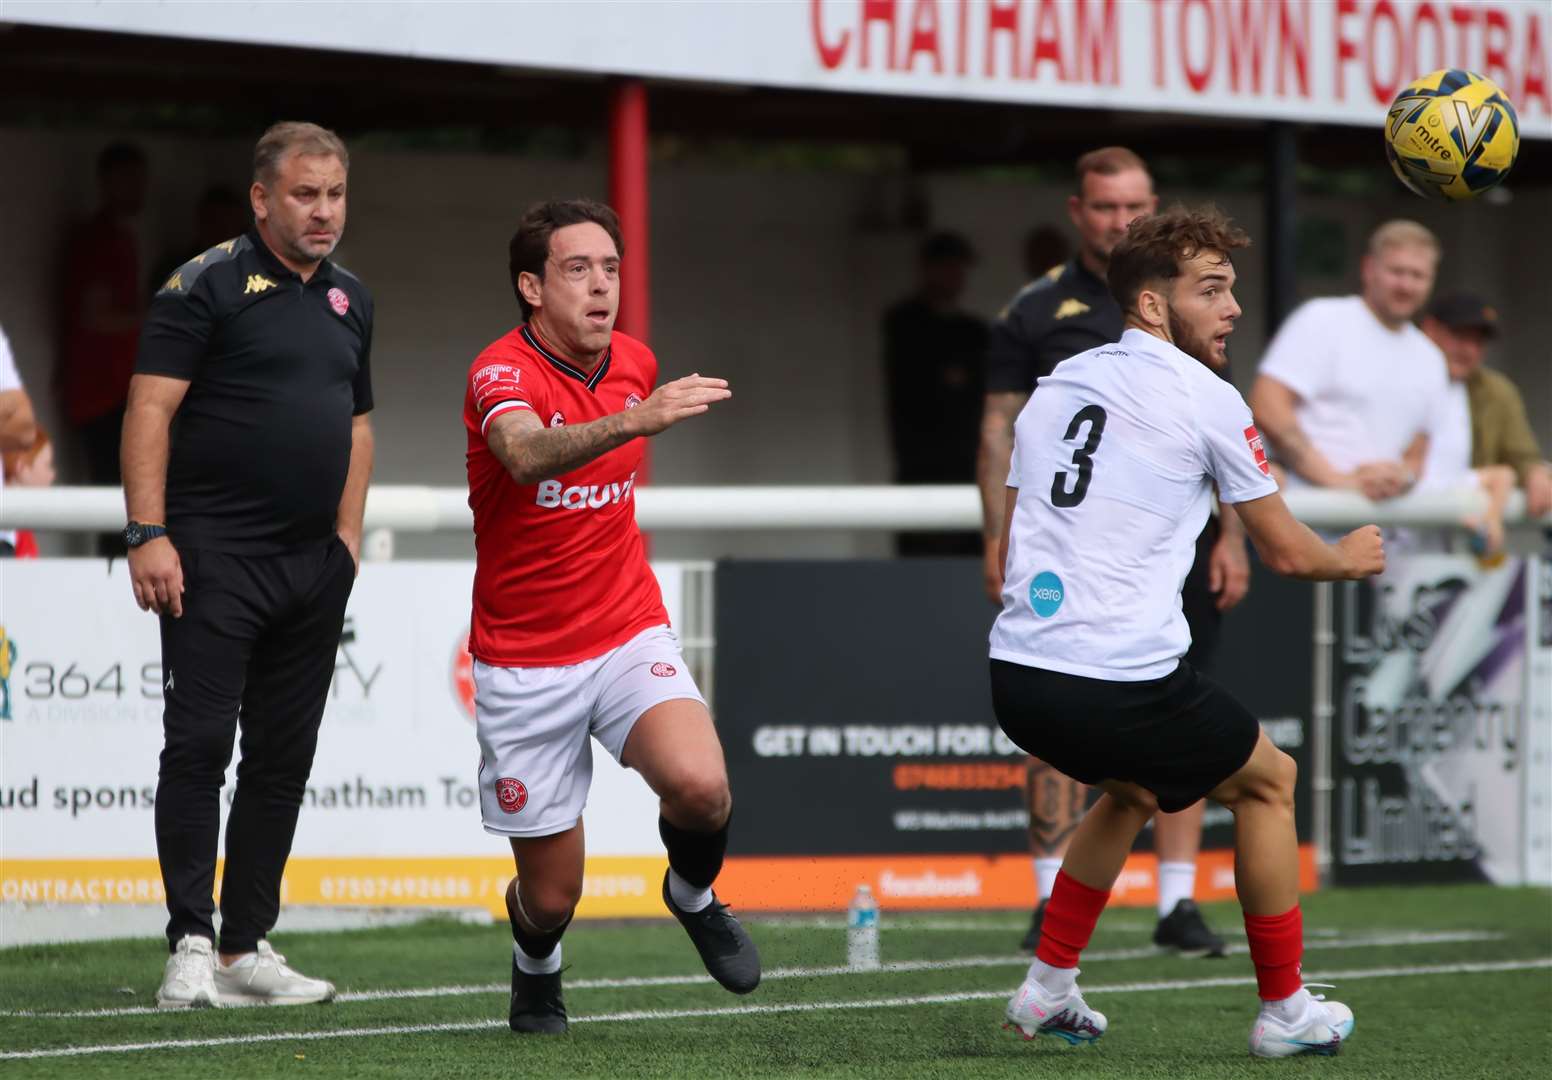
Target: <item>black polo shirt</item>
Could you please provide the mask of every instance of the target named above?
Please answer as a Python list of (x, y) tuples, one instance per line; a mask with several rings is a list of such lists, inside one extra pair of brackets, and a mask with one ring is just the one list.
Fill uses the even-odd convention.
[(911, 297), (891, 307), (884, 317), (885, 365), (897, 483), (966, 483), (974, 476), (984, 393), (982, 371), (987, 343), (987, 326), (983, 320), (962, 311), (937, 311), (921, 297)]
[(325, 259), (306, 283), (267, 250), (256, 230), (212, 248), (175, 271), (155, 296), (140, 339), (135, 372), (187, 380), (191, 384), (174, 419), (166, 487), (167, 527), (175, 545), (251, 554), (278, 554), (327, 540), (332, 535), (349, 465), (352, 417), (371, 410), (370, 355), (373, 310), (370, 296), (358, 278)]
[(987, 358), (986, 387), (988, 393), (1007, 392), (1032, 393), (1037, 379), (1049, 374), (1059, 362), (1089, 349), (1118, 341), (1124, 328), (1124, 318), (1105, 281), (1088, 270), (1076, 256), (1022, 288), (992, 326)]
[[(1050, 374), (1058, 363), (1072, 356), (1119, 340), (1125, 325), (1123, 314), (1106, 281), (1094, 275), (1077, 256), (1021, 289), (992, 326), (986, 364), (986, 392), (1033, 393), (1036, 380)], [(1216, 371), (1224, 380), (1231, 380), (1229, 364)]]

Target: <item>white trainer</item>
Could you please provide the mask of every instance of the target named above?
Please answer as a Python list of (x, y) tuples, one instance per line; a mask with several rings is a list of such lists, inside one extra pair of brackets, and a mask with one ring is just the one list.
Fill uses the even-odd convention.
[(1043, 1034), (1055, 1035), (1074, 1045), (1092, 1043), (1104, 1034), (1108, 1026), (1106, 1017), (1087, 1005), (1076, 985), (1066, 995), (1053, 995), (1037, 982), (1027, 978), (1007, 1004), (1005, 1028), (1015, 1030), (1027, 1041)]
[(266, 940), (260, 940), (255, 953), (245, 955), (230, 966), (217, 962), (214, 969), (214, 982), (220, 1005), (290, 1005), (326, 1002), (333, 999), (337, 990), (331, 982), (305, 976), (286, 965), (284, 956), (277, 954)]
[(1308, 1054), (1331, 1056), (1339, 1053), (1344, 1042), (1351, 1037), (1354, 1027), (1354, 1015), (1349, 1007), (1339, 1002), (1326, 1001), (1323, 995), (1309, 995), (1304, 1015), (1298, 1021), (1289, 1023), (1263, 1006), (1253, 1026), (1249, 1042), (1252, 1056), (1274, 1058)]
[(180, 938), (166, 964), (163, 981), (155, 996), (157, 1006), (164, 1009), (185, 1008), (207, 1008), (217, 1006), (218, 996), (214, 980), (214, 954), (212, 942), (208, 938), (191, 934)]

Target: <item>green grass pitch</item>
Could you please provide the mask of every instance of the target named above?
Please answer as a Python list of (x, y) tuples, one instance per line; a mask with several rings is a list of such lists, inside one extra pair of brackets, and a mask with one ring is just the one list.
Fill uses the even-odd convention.
[[(572, 1034), (558, 1038), (515, 1038), (505, 1025), (509, 943), (506, 928), (435, 920), (392, 929), (282, 936), (275, 943), (299, 969), (334, 979), (343, 996), (332, 1005), (159, 1014), (150, 1007), (164, 955), (152, 940), (19, 948), (0, 952), (0, 1077), (406, 1078), (463, 1077), (903, 1077), (1201, 1078), (1340, 1076), (1405, 1080), (1552, 1076), (1552, 892), (1463, 886), (1328, 891), (1305, 898), (1306, 980), (1337, 984), (1331, 995), (1356, 1011), (1355, 1035), (1338, 1058), (1253, 1062), (1245, 1047), (1257, 1000), (1236, 907), (1213, 904), (1208, 919), (1239, 948), (1224, 960), (1185, 959), (1151, 953), (1151, 912), (1116, 908), (1103, 918), (1080, 978), (1090, 1002), (1110, 1016), (1110, 1033), (1095, 1046), (1072, 1049), (1054, 1038), (1025, 1042), (1000, 1029), (1003, 1001), (1020, 980), (1025, 962), (1013, 952), (1024, 922), (1018, 913), (885, 916), (884, 971), (844, 973), (844, 934), (837, 919), (750, 920), (768, 972), (755, 994), (735, 999), (704, 979), (684, 933), (672, 922), (574, 926), (565, 943)], [(66, 1056), (24, 1055), (96, 1047)]]

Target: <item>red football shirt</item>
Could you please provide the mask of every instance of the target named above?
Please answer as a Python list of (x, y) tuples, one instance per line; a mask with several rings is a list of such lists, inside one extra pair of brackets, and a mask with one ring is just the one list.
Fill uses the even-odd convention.
[(469, 652), (484, 663), (506, 667), (563, 666), (595, 658), (649, 627), (668, 623), (657, 581), (650, 568), (635, 517), (633, 489), (644, 451), (643, 439), (635, 439), (568, 474), (533, 485), (517, 484), (489, 449), (486, 438), (490, 422), (507, 410), (529, 409), (549, 427), (583, 423), (636, 406), (650, 394), (657, 374), (657, 359), (643, 343), (615, 331), (609, 353), (591, 376), (559, 357), (525, 326), (488, 345), (471, 365), (464, 406), (470, 505), (474, 515), (476, 562)]

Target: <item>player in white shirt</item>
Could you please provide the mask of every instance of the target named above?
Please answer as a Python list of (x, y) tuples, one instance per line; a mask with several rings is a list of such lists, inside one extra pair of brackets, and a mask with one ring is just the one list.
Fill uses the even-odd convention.
[(1119, 342), (1070, 357), (1041, 381), (1016, 423), (1003, 532), (1004, 607), (991, 633), (992, 703), (1010, 740), (1070, 776), (1104, 790), (1075, 833), (1048, 904), (1035, 961), (1005, 1015), (1025, 1037), (1051, 1033), (1076, 1044), (1102, 1036), (1107, 1019), (1087, 1005), (1075, 983), (1078, 962), (1137, 834), (1155, 812), (1181, 809), (1205, 796), (1229, 808), (1235, 816), (1236, 882), (1262, 1003), (1249, 1044), (1258, 1057), (1336, 1052), (1353, 1027), (1348, 1007), (1312, 998), (1299, 979), (1302, 938), (1293, 802), (1294, 762), (1269, 741), (1248, 709), (1181, 660), (1190, 642), (1179, 594), (1215, 492), (1238, 513), (1264, 562), (1277, 573), (1322, 580), (1362, 578), (1384, 569), (1381, 532), (1369, 525), (1329, 545), (1292, 517), (1279, 495), (1248, 408), (1235, 389), (1209, 371), (1226, 363), (1225, 341), (1239, 315), (1230, 253), (1249, 239), (1214, 209), (1176, 209), (1135, 222), (1112, 256), (1107, 278), (1128, 326)]
[(1361, 295), (1310, 300), (1294, 311), (1278, 330), (1264, 356), (1249, 399), (1257, 422), (1289, 473), (1288, 485), (1353, 488), (1373, 499), (1393, 498), (1412, 489), (1424, 469), (1429, 433), (1440, 424), (1447, 406), (1445, 361), (1440, 351), (1412, 322), (1431, 292), (1439, 255), (1438, 241), (1425, 226), (1401, 219), (1376, 228), (1361, 263)]

